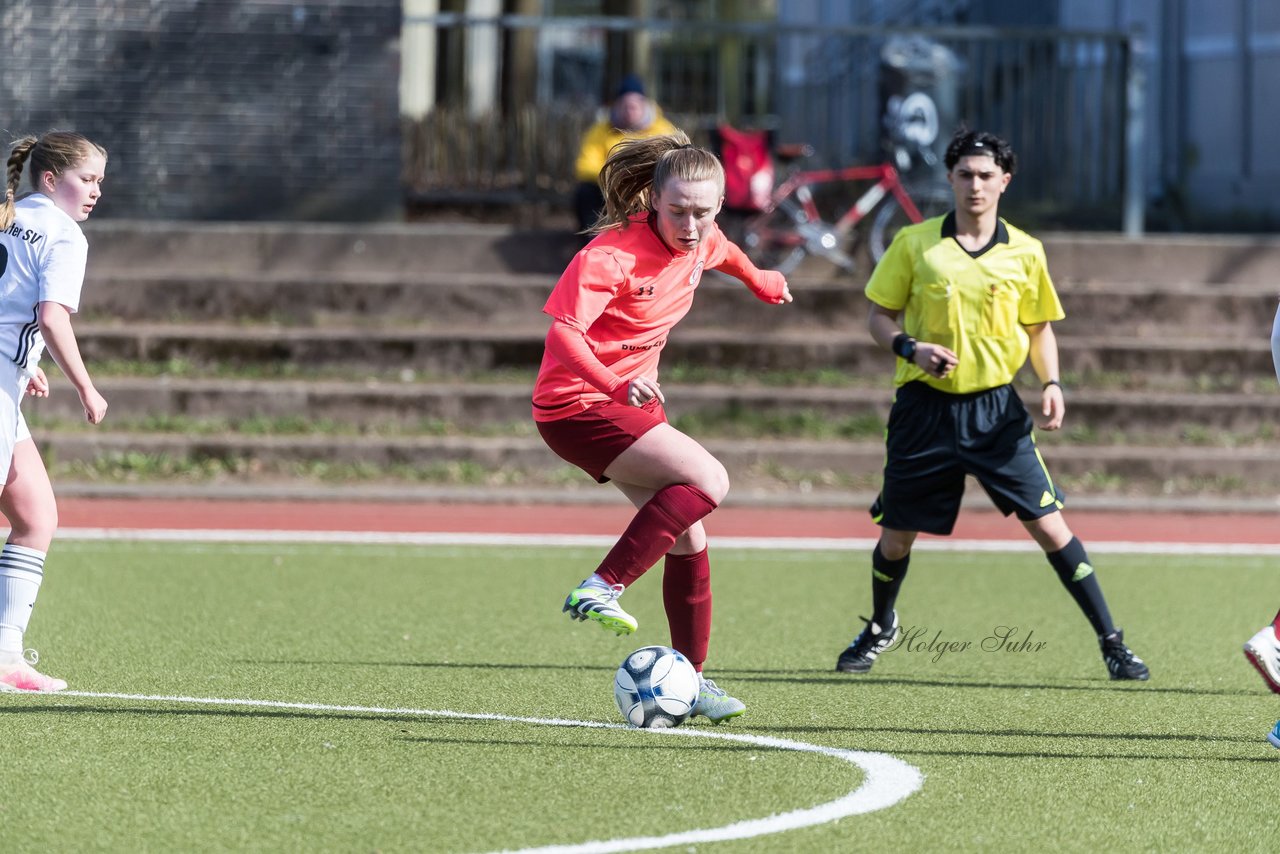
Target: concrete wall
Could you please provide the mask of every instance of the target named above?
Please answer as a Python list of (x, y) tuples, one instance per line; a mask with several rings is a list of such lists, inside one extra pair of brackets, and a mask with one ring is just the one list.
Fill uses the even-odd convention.
[(1143, 36), (1147, 85), (1146, 148), (1151, 196), (1166, 209), (1156, 213), (1175, 227), (1195, 229), (1253, 227), (1280, 222), (1280, 162), (1270, 153), (1280, 128), (1273, 85), (1280, 71), (1280, 5), (1271, 0), (1077, 0), (1061, 4), (1061, 26), (1071, 28), (1113, 28), (1135, 30)]
[(165, 0), (46, 0), (0, 4), (0, 129), (13, 136), (56, 128), (79, 130), (109, 149), (108, 181), (97, 217), (217, 220), (273, 219), (340, 220), (399, 217), (401, 161), (398, 86), (399, 0)]

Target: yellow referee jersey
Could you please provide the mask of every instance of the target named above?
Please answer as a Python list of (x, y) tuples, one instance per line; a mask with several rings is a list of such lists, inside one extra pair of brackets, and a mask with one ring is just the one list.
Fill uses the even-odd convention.
[(1065, 316), (1050, 277), (1041, 241), (999, 219), (995, 242), (976, 259), (954, 240), (954, 219), (950, 213), (901, 229), (873, 272), (865, 291), (868, 298), (886, 309), (899, 311), (902, 330), (918, 340), (945, 346), (958, 354), (958, 365), (945, 379), (934, 378), (903, 358), (898, 360), (894, 385), (920, 380), (941, 391), (957, 394), (980, 391), (1009, 383), (1028, 358), (1029, 338), (1023, 327), (1061, 319)]

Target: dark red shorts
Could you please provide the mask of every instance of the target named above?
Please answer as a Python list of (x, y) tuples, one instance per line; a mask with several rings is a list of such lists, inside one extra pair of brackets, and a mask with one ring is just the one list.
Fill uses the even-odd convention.
[(583, 469), (600, 483), (608, 482), (604, 472), (615, 459), (638, 439), (654, 427), (668, 422), (662, 405), (655, 397), (642, 407), (631, 406), (609, 401), (598, 404), (579, 414), (550, 422), (537, 422), (539, 433), (550, 448), (564, 460)]

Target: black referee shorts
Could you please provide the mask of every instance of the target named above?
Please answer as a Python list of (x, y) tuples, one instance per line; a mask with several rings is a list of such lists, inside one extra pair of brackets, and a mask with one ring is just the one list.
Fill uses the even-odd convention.
[(886, 458), (882, 491), (870, 511), (876, 523), (886, 528), (948, 536), (954, 528), (964, 490), (966, 473), (975, 477), (1004, 516), (1013, 513), (1026, 522), (1062, 509), (1064, 496), (1054, 484), (1035, 443), (1032, 420), (1012, 384), (969, 394), (942, 393), (921, 382), (910, 382), (897, 389), (886, 432)]

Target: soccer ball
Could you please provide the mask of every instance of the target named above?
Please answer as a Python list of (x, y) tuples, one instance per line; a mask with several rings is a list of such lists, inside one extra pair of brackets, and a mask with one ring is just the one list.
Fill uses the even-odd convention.
[(640, 648), (629, 654), (616, 671), (614, 683), (615, 698), (624, 719), (633, 726), (643, 728), (667, 728), (677, 726), (689, 718), (699, 694), (700, 680), (693, 666), (684, 655), (669, 647), (657, 645)]

